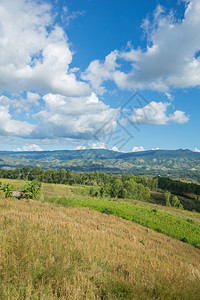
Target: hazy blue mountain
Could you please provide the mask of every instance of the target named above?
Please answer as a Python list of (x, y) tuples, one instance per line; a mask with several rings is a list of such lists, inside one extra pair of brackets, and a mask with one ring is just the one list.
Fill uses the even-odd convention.
[(38, 166), (46, 169), (51, 168), (55, 168), (59, 169), (64, 168), (79, 171), (100, 171), (117, 173), (124, 172), (132, 172), (138, 174), (148, 174), (165, 175), (170, 174), (179, 177), (189, 177), (200, 178), (200, 153), (187, 150), (151, 150), (147, 151), (126, 153), (118, 152), (102, 149), (90, 149), (86, 150), (73, 150), (30, 152), (22, 152), (0, 151), (0, 167), (7, 168), (20, 167), (27, 166), (31, 167)]

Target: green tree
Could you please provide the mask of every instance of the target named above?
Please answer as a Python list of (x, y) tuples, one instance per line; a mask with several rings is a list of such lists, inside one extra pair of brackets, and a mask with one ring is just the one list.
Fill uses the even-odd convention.
[(100, 189), (100, 197), (103, 197), (104, 193), (104, 188), (102, 186)]
[(60, 172), (60, 183), (62, 184), (66, 184), (67, 180), (67, 173), (65, 169), (61, 169)]
[(24, 188), (23, 193), (24, 197), (28, 199), (28, 198), (32, 199), (36, 199), (39, 194), (41, 186), (41, 184), (35, 181), (29, 182), (31, 181), (27, 181)]
[(171, 206), (170, 200), (171, 196), (171, 193), (168, 191), (167, 190), (164, 194), (165, 199), (166, 203), (166, 206)]
[(66, 181), (69, 185), (70, 184), (72, 177), (71, 171), (68, 169), (66, 175)]
[(5, 198), (11, 197), (12, 195), (12, 186), (8, 183), (9, 184), (3, 184), (1, 187), (1, 191), (2, 189), (5, 194)]
[(119, 197), (122, 189), (122, 182), (121, 180), (117, 178), (113, 183), (111, 187), (111, 189), (110, 196), (113, 197)]
[(174, 196), (172, 199), (172, 206), (175, 207), (182, 208), (182, 203), (181, 205), (180, 201), (177, 196)]
[(120, 198), (124, 198), (122, 199), (127, 198), (127, 191), (124, 187), (121, 191)]
[(127, 191), (127, 198), (133, 199), (134, 198), (136, 199), (138, 195), (137, 194), (137, 183), (131, 178), (132, 179), (127, 180), (124, 185), (124, 187)]

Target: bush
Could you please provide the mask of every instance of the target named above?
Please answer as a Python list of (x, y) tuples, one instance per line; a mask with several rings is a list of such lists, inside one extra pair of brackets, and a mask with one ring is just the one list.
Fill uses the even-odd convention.
[(31, 181), (27, 181), (23, 191), (23, 196), (28, 199), (36, 199), (40, 192), (41, 185), (42, 184), (35, 181), (29, 182)]
[(109, 214), (110, 215), (115, 213), (110, 209), (106, 207), (102, 209), (101, 212), (107, 214)]

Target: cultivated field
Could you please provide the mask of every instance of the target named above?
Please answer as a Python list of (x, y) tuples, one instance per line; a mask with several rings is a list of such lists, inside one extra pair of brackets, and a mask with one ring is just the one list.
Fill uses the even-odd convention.
[(61, 206), (57, 207), (53, 204), (30, 201), (10, 201), (0, 200), (0, 299), (111, 299), (199, 299), (200, 287), (200, 251), (191, 246), (131, 222), (123, 220), (117, 217), (96, 212), (86, 208), (66, 208)]
[[(115, 299), (152, 300), (157, 299), (170, 300), (186, 300), (199, 299), (200, 291), (200, 250), (194, 246), (198, 246), (200, 225), (199, 227), (200, 214), (133, 200), (120, 200), (104, 198), (88, 197), (90, 186), (71, 186), (51, 184), (43, 184), (41, 190), (39, 200), (25, 200), (5, 199), (1, 191), (0, 209), (0, 299), (35, 299), (73, 299)], [(11, 183), (14, 189), (22, 189), (25, 182), (1, 179), (5, 183)], [(170, 237), (160, 232), (166, 230), (168, 235), (175, 235), (176, 239)], [(180, 241), (182, 232), (187, 240)], [(193, 246), (188, 244), (197, 241)], [(149, 229), (155, 225), (155, 230)]]

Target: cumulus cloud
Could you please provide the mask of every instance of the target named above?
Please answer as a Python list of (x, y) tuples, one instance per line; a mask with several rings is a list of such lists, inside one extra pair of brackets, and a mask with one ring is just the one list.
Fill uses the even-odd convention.
[(50, 138), (54, 138), (58, 137), (60, 138), (64, 137), (82, 139), (90, 139), (94, 138), (95, 132), (103, 126), (105, 130), (102, 130), (102, 133), (107, 130), (106, 124), (109, 120), (113, 120), (109, 124), (113, 129), (116, 125), (116, 119), (112, 117), (117, 114), (117, 109), (112, 109), (101, 101), (99, 101), (98, 97), (93, 93), (87, 97), (66, 97), (61, 95), (49, 94), (45, 95), (43, 99), (45, 103), (45, 109), (34, 115), (39, 121), (37, 127), (32, 134), (35, 138), (43, 138), (47, 136)]
[[(199, 48), (196, 36), (196, 29), (199, 25), (199, 18), (193, 19), (200, 10), (197, 0), (193, 0), (187, 8), (184, 19), (180, 22), (176, 21), (173, 15), (165, 15), (160, 7), (154, 14), (154, 21), (152, 25), (147, 19), (142, 28), (147, 32), (149, 44), (146, 50), (132, 48), (128, 51), (122, 51), (114, 50), (107, 56), (103, 62), (96, 60), (91, 62), (86, 70), (81, 75), (81, 80), (77, 77), (76, 73), (79, 69), (75, 67), (70, 68), (73, 56), (67, 36), (61, 26), (55, 23), (55, 18), (52, 7), (42, 1), (12, 0), (0, 0), (0, 93), (0, 136), (12, 136), (30, 139), (45, 139), (74, 139), (89, 140), (93, 139), (97, 131), (102, 127), (101, 134), (107, 134), (111, 128), (115, 130), (119, 110), (113, 109), (98, 98), (98, 94), (102, 95), (107, 91), (103, 84), (107, 80), (113, 80), (121, 89), (150, 88), (165, 91), (167, 97), (172, 101), (172, 97), (168, 90), (171, 85), (170, 80), (174, 83), (178, 82), (176, 76), (183, 76), (187, 64), (187, 72), (192, 75), (187, 79), (188, 85), (195, 78), (199, 79), (198, 70), (199, 58), (192, 55), (195, 43), (197, 52)], [(167, 124), (171, 122), (182, 124), (188, 121), (189, 117), (184, 112), (177, 110), (171, 114), (166, 114), (169, 104), (152, 102), (143, 108), (135, 109), (132, 121), (149, 124)], [(172, 39), (178, 36), (177, 40), (181, 43), (179, 36), (182, 30), (186, 30), (186, 39), (194, 26), (195, 28), (183, 55), (184, 46), (180, 48), (181, 52), (176, 70), (172, 68), (178, 55), (176, 47), (172, 53), (173, 46)], [(119, 70), (125, 61), (132, 66), (132, 71), (128, 73)], [(105, 144), (97, 143), (93, 147), (105, 148)], [(168, 64), (170, 57), (174, 59), (172, 63)], [(71, 19), (75, 18), (79, 13), (72, 15)], [(168, 46), (165, 50), (163, 44)], [(171, 68), (166, 72), (167, 66)], [(156, 116), (154, 110), (158, 110)], [(29, 122), (25, 121), (29, 116)], [(178, 87), (178, 83), (173, 86)], [(3, 96), (6, 92), (7, 97)]]
[(0, 135), (11, 135), (25, 138), (34, 139), (61, 139), (65, 138), (72, 139), (80, 139), (87, 140), (94, 139), (97, 131), (102, 127), (101, 135), (107, 134), (111, 128), (115, 128), (117, 123), (116, 117), (118, 113), (118, 109), (113, 109), (99, 100), (96, 94), (92, 93), (88, 96), (84, 97), (68, 97), (56, 94), (47, 94), (43, 96), (43, 108), (39, 107), (39, 112), (32, 112), (32, 123), (30, 122), (15, 120), (13, 115), (11, 117), (10, 107), (14, 108), (17, 113), (25, 112), (29, 112), (30, 107), (39, 105), (38, 104), (39, 95), (32, 93), (28, 93), (26, 99), (22, 98), (18, 99), (11, 99), (5, 96), (0, 96)]
[(145, 106), (140, 108), (135, 108), (132, 115), (132, 121), (139, 124), (163, 125), (165, 125), (171, 122), (177, 123), (179, 124), (183, 124), (189, 121), (189, 116), (186, 116), (184, 112), (178, 110), (169, 115), (167, 114), (167, 110), (170, 105), (170, 103), (166, 102), (167, 103), (151, 101), (153, 102), (151, 102)]
[(7, 104), (8, 104), (13, 108), (14, 108), (16, 113), (19, 114), (23, 112), (27, 112), (28, 113), (31, 109), (33, 107), (37, 107), (40, 105), (39, 100), (41, 97), (40, 95), (36, 93), (28, 92), (25, 98), (21, 97), (20, 97), (17, 99), (11, 99), (7, 98)]
[(85, 146), (81, 145), (82, 146), (78, 146), (74, 149), (77, 150), (85, 150), (87, 148)]
[(11, 136), (28, 137), (30, 133), (34, 130), (35, 126), (29, 123), (24, 121), (14, 120), (12, 118), (9, 109), (9, 100), (8, 98), (4, 96), (0, 96), (0, 135), (5, 136)]
[[(200, 40), (199, 36), (200, 26), (200, 0), (191, 0), (185, 1), (186, 5), (185, 13), (182, 20), (177, 20), (171, 10), (169, 14), (166, 14), (164, 9), (159, 4), (153, 14), (153, 22), (148, 18), (143, 21), (142, 27), (147, 37), (146, 48), (142, 49), (137, 49), (133, 47), (125, 51), (116, 51), (107, 56), (104, 63), (97, 61), (91, 62), (83, 78), (89, 81), (96, 91), (104, 92), (103, 82), (107, 80), (113, 80), (120, 89), (126, 89), (130, 90), (139, 89), (147, 89), (165, 92), (167, 97), (171, 100), (171, 96), (168, 91), (172, 88), (187, 88), (200, 86), (200, 56), (197, 54), (200, 49)], [(123, 61), (130, 62), (131, 72), (123, 72)], [(107, 60), (112, 62), (109, 64), (106, 63)], [(120, 60), (120, 66), (118, 63)]]
[(91, 149), (107, 149), (106, 145), (102, 142), (96, 142), (98, 143), (93, 143), (91, 147)]
[(154, 148), (151, 149), (153, 150), (160, 150), (160, 148), (158, 147)]
[(139, 146), (138, 148), (138, 146), (134, 146), (132, 150), (132, 152), (136, 152), (145, 151), (144, 147), (143, 146)]
[(112, 150), (117, 152), (121, 152), (120, 151), (116, 146), (113, 146)]
[(114, 51), (107, 55), (104, 62), (100, 62), (99, 60), (92, 61), (86, 70), (82, 75), (82, 79), (89, 81), (91, 85), (95, 92), (99, 94), (103, 94), (106, 90), (104, 86), (102, 86), (103, 81), (107, 80), (112, 79), (113, 76), (115, 71), (118, 66), (116, 62), (117, 57), (118, 55), (118, 51)]
[(194, 152), (200, 152), (200, 149), (196, 148), (195, 147)]
[(16, 151), (18, 152), (23, 151), (43, 151), (43, 149), (41, 149), (38, 145), (34, 144), (30, 144), (30, 145), (27, 144), (25, 145), (21, 148), (18, 147), (18, 148), (13, 151)]
[(0, 4), (0, 91), (19, 92), (25, 90), (36, 90), (42, 92), (47, 92), (59, 93), (68, 96), (80, 96), (90, 94), (89, 86), (85, 83), (77, 80), (75, 74), (70, 72), (70, 64), (72, 60), (72, 53), (69, 47), (67, 36), (61, 27), (54, 24), (54, 17), (52, 13), (52, 6), (38, 2), (40, 1), (12, 0), (2, 0)]

